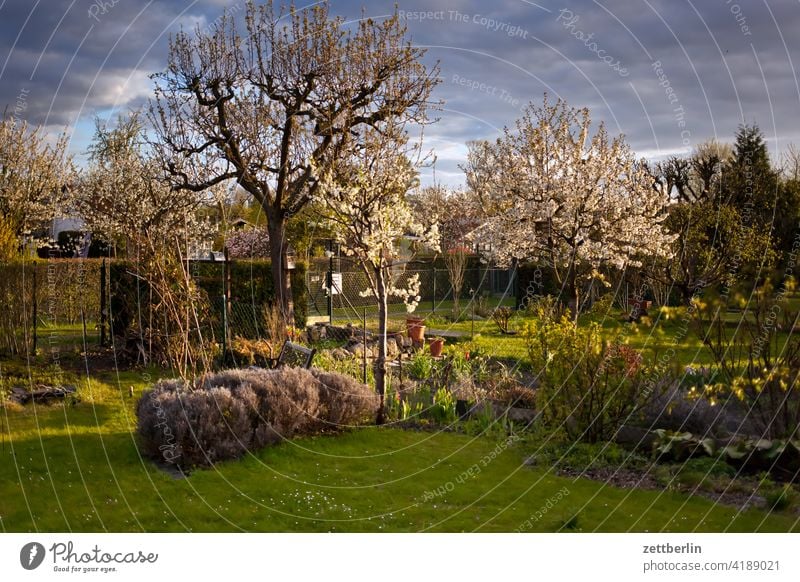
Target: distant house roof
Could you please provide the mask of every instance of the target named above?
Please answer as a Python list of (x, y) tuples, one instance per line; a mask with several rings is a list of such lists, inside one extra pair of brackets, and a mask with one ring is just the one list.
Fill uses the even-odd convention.
[(243, 218), (237, 218), (229, 223), (231, 227), (238, 230), (247, 227), (251, 227), (254, 225)]

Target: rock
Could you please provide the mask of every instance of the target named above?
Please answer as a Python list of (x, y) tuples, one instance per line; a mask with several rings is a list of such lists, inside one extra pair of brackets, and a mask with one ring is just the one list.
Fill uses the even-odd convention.
[(387, 338), (387, 358), (393, 359), (397, 357), (400, 351), (398, 347), (397, 342), (395, 338)]
[(337, 360), (344, 360), (353, 358), (353, 354), (349, 351), (345, 349), (341, 348), (335, 348), (330, 351), (332, 357)]
[(367, 346), (365, 349), (364, 343), (358, 342), (357, 343), (349, 344), (346, 349), (355, 355), (355, 356), (360, 357), (364, 357), (364, 353), (366, 349), (366, 357), (373, 358), (373, 350)]
[(611, 439), (618, 444), (643, 450), (651, 450), (657, 436), (655, 433), (643, 428), (627, 425), (622, 425)]

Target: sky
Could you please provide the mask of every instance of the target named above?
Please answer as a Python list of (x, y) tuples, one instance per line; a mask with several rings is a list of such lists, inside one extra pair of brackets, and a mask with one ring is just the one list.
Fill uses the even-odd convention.
[[(437, 181), (456, 186), (464, 181), (459, 165), (464, 163), (469, 139), (493, 139), (518, 118), (527, 102), (541, 103), (544, 93), (565, 99), (570, 105), (589, 108), (594, 122), (603, 121), (612, 134), (623, 133), (636, 154), (652, 160), (687, 152), (710, 137), (730, 142), (741, 123), (760, 125), (775, 161), (790, 143), (800, 144), (800, 86), (795, 65), (800, 65), (800, 0), (666, 0), (540, 1), (398, 0), (397, 7), (414, 45), (426, 48), (425, 62), (440, 66), (440, 81), (434, 95), (445, 102), (436, 122), (425, 130), (425, 145), (436, 153), (436, 166), (423, 172), (423, 182)], [(182, 28), (207, 27), (227, 9), (242, 18), (245, 0), (0, 0), (0, 105), (7, 115), (71, 134), (70, 150), (81, 163), (97, 117), (104, 119), (145, 104), (152, 91), (151, 74), (165, 67), (169, 35)], [(380, 19), (391, 13), (396, 1), (378, 2), (330, 0), (331, 12), (351, 21), (365, 15)]]

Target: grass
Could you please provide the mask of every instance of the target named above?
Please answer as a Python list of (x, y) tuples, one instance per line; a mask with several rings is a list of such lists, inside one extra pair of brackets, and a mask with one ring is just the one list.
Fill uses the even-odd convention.
[[(262, 450), (245, 458), (177, 479), (140, 457), (136, 447), (134, 406), (137, 396), (163, 372), (157, 369), (100, 372), (82, 367), (80, 325), (52, 329), (52, 347), (61, 352), (61, 363), (73, 372), (55, 366), (48, 348), (28, 366), (18, 361), (0, 361), (0, 389), (37, 382), (78, 384), (78, 396), (65, 404), (0, 408), (0, 531), (354, 531), (512, 531), (521, 527), (526, 531), (741, 531), (800, 531), (795, 505), (779, 494), (770, 495), (771, 512), (752, 509), (744, 512), (670, 487), (663, 490), (621, 489), (596, 481), (555, 476), (548, 463), (532, 467), (523, 463), (539, 445), (534, 441), (500, 448), (498, 438), (369, 427), (347, 433), (303, 438)], [(654, 355), (679, 341), (675, 360), (685, 363), (707, 363), (709, 356), (699, 341), (674, 318), (628, 325), (617, 312), (610, 316), (586, 315), (604, 327), (610, 340), (617, 338)], [(476, 343), (492, 355), (525, 359), (524, 343), (521, 337), (501, 335), (491, 320), (474, 322)], [(472, 333), (473, 321), (450, 323), (433, 319), (430, 326)], [(705, 479), (703, 471), (681, 471), (681, 480)], [(549, 501), (558, 497), (560, 501), (543, 511)]]
[[(0, 409), (0, 532), (57, 531), (351, 531), (514, 531), (564, 488), (570, 493), (528, 527), (525, 531), (800, 531), (796, 516), (786, 510), (770, 513), (755, 510), (739, 513), (737, 509), (676, 492), (617, 489), (596, 481), (558, 477), (544, 468), (531, 468), (523, 463), (532, 445), (516, 444), (506, 448), (495, 439), (444, 432), (436, 433), (369, 427), (334, 436), (306, 437), (259, 451), (255, 455), (176, 479), (140, 457), (136, 449), (134, 402), (158, 369), (103, 374), (79, 380), (79, 401), (64, 405)], [(128, 386), (134, 386), (135, 397), (128, 396)]]

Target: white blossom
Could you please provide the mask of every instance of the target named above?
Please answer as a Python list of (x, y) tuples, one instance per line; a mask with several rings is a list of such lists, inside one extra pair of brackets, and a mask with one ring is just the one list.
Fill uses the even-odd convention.
[(528, 105), (514, 129), (507, 129), (495, 143), (480, 142), (470, 145), (470, 158), (466, 168), (468, 182), (480, 197), (486, 220), (473, 236), (490, 249), (490, 258), (504, 266), (515, 260), (528, 260), (550, 265), (576, 298), (581, 284), (604, 266), (622, 268), (641, 265), (642, 257), (656, 255), (668, 256), (673, 238), (661, 224), (666, 217), (666, 199), (653, 188), (653, 181), (644, 164), (636, 161), (623, 136), (610, 139), (602, 123), (591, 136), (589, 110), (569, 108), (561, 99), (556, 105), (549, 105), (546, 96), (543, 106)]

